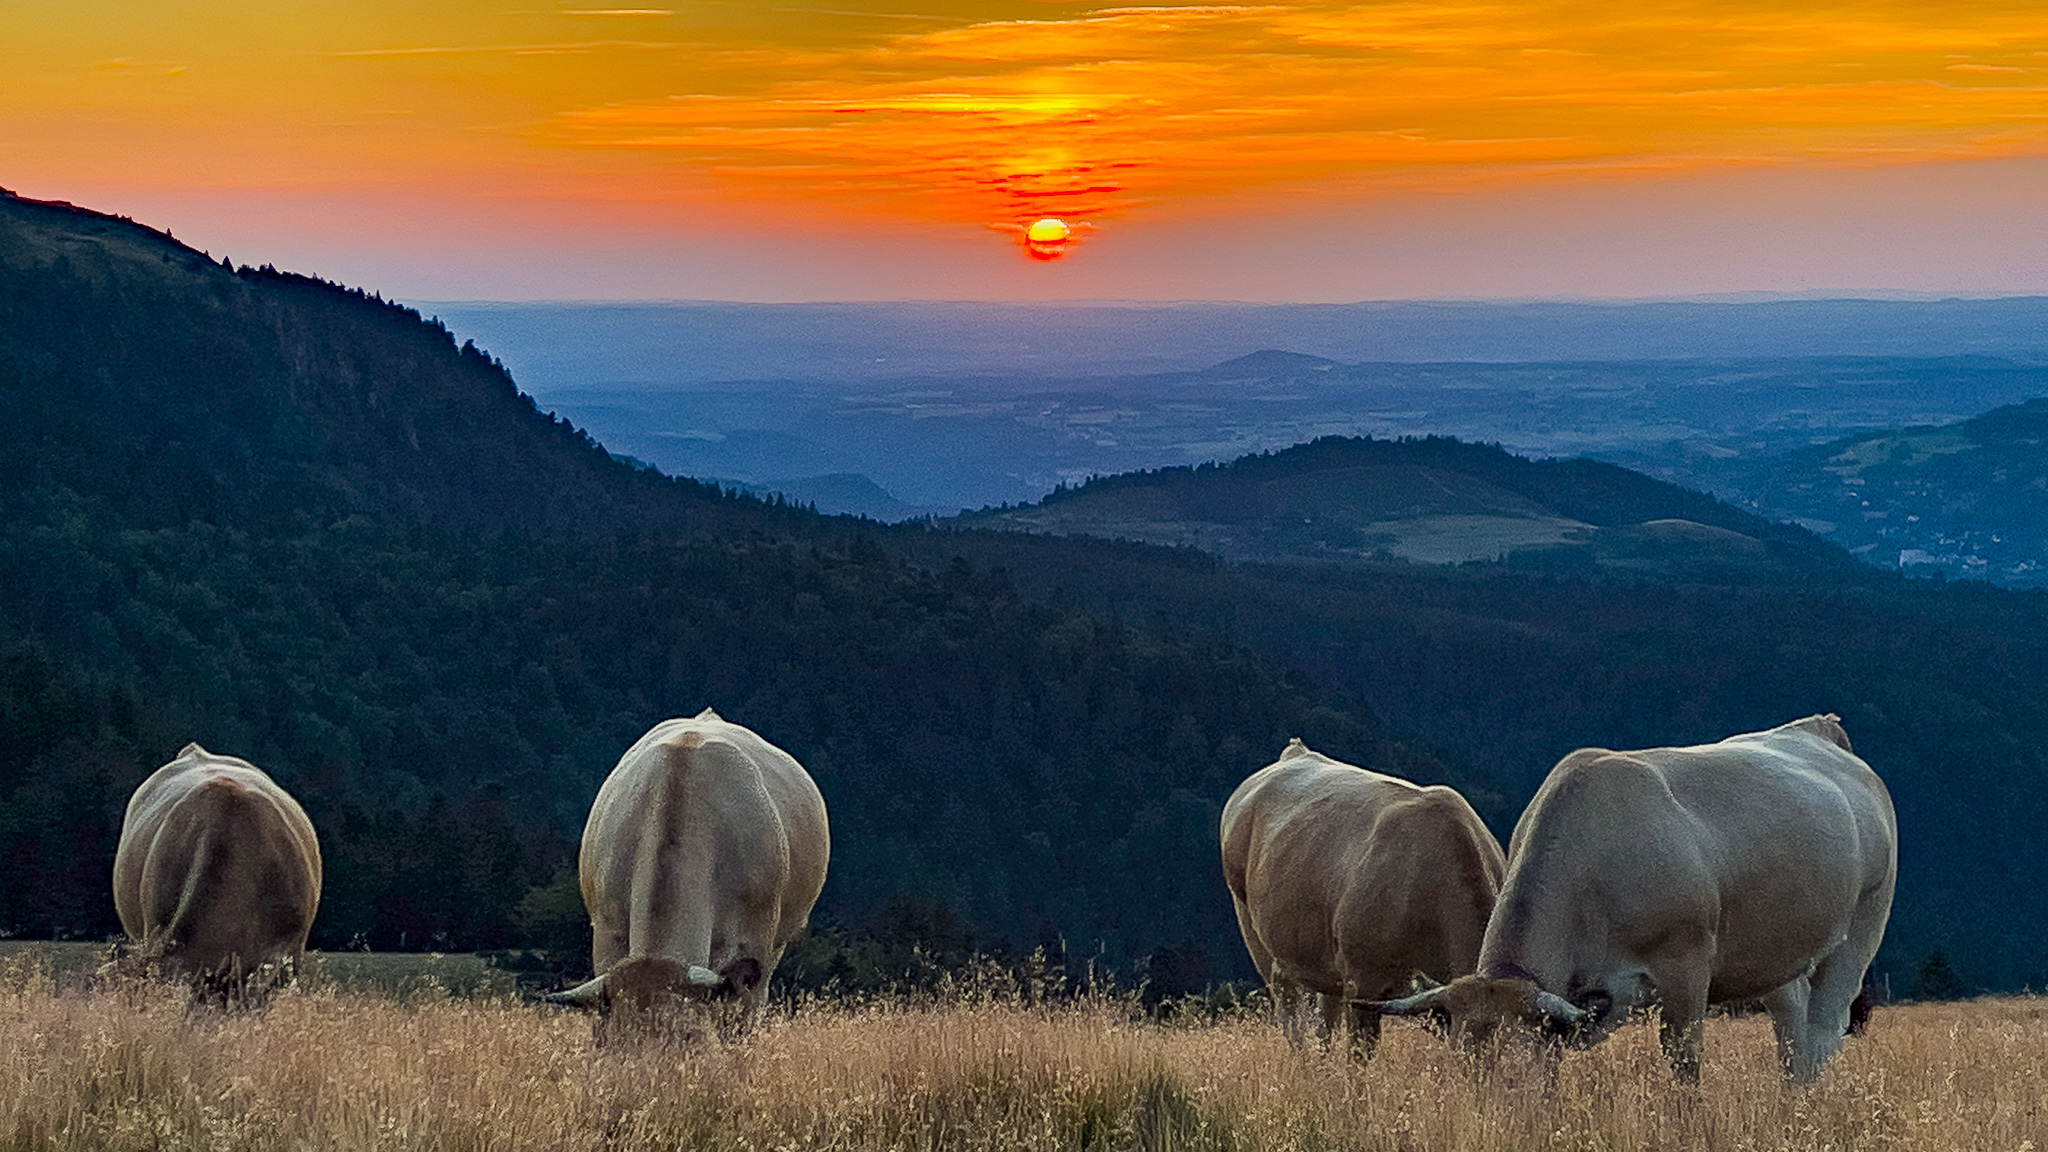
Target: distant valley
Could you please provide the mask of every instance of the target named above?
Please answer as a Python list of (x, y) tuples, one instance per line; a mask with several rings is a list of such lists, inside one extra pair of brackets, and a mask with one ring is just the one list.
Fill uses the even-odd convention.
[(2048, 587), (2048, 399), (2035, 399), (1955, 423), (1905, 428), (1847, 438), (1770, 457), (1696, 461), (1685, 479), (1770, 518), (1793, 521), (1877, 565), (2027, 587)]
[(1595, 456), (1672, 480), (1692, 480), (1696, 465), (1734, 458), (1758, 459), (1861, 432), (1956, 421), (2048, 392), (2048, 365), (1993, 358), (1670, 361), (1498, 364), (1342, 364), (1298, 354), (1264, 351), (1195, 372), (1108, 378), (966, 377), (854, 382), (824, 380), (743, 382), (679, 389), (560, 386), (536, 390), (536, 398), (612, 448), (677, 475), (724, 479), (796, 494), (804, 481), (836, 474), (866, 476), (892, 500), (836, 501), (828, 490), (808, 496), (822, 509), (895, 519), (1035, 500), (1059, 485), (1132, 470), (1219, 461), (1335, 435), (1388, 437), (1446, 435), (1536, 456)]
[[(1452, 437), (1534, 458), (1594, 458), (1731, 500), (1764, 518), (1798, 523), (1873, 564), (2025, 585), (2041, 581), (2048, 555), (2028, 525), (2043, 519), (2016, 475), (2027, 470), (2025, 437), (1930, 467), (1894, 461), (1847, 476), (1832, 456), (1892, 437), (1920, 445), (1933, 431), (2048, 394), (2048, 299), (1830, 300), (1306, 305), (680, 304), (435, 306), (505, 359), (539, 400), (633, 461), (764, 497), (888, 522), (1029, 504), (1097, 477), (1225, 462), (1330, 437)], [(1581, 528), (1530, 520), (1475, 523), (1411, 520), (1389, 555), (1452, 560), (1521, 551)], [(1246, 541), (1139, 522), (1095, 498), (1009, 519), (1143, 539), (1212, 546), (1239, 556)], [(1938, 471), (1939, 498), (1911, 492)]]

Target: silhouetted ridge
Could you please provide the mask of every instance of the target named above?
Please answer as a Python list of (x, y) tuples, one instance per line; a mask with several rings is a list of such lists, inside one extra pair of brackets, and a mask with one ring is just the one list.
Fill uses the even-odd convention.
[(497, 361), (409, 307), (342, 285), (265, 266), (231, 269), (163, 234), (126, 220), (9, 195), (0, 204), (0, 325), (17, 336), (0, 349), (0, 383), (11, 418), (0, 440), (18, 459), (39, 441), (73, 445), (69, 456), (37, 455), (37, 473), (13, 475), (0, 484), (56, 482), (101, 492), (153, 525), (219, 519), (283, 526), (298, 519), (395, 514), (429, 524), (578, 533), (685, 526), (694, 505), (716, 505), (716, 489), (651, 474), (614, 461), (585, 434), (535, 407)]
[(1204, 371), (1199, 375), (1226, 378), (1250, 375), (1294, 375), (1303, 373), (1327, 371), (1342, 366), (1339, 362), (1316, 356), (1288, 351), (1267, 349), (1255, 352), (1220, 363)]
[(1398, 470), (1411, 475), (1434, 473), (1467, 478), (1527, 502), (1527, 510), (1568, 518), (1601, 528), (1621, 528), (1662, 520), (1684, 520), (1753, 538), (1801, 563), (1848, 568), (1852, 562), (1846, 554), (1797, 526), (1774, 523), (1721, 502), (1712, 496), (1660, 481), (1620, 467), (1586, 459), (1532, 460), (1509, 453), (1495, 445), (1470, 444), (1448, 437), (1385, 439), (1331, 436), (1280, 450), (1250, 455), (1229, 462), (1175, 467), (1093, 478), (1077, 486), (1057, 489), (1040, 503), (1043, 508), (1132, 490), (1155, 490), (1169, 494), (1176, 507), (1193, 516), (1224, 521), (1272, 514), (1262, 488), (1275, 482), (1355, 469)]

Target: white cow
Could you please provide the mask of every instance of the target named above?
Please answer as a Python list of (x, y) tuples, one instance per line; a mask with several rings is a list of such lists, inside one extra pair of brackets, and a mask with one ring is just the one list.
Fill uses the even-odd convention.
[(622, 1005), (644, 1012), (665, 1002), (724, 999), (741, 1001), (748, 1022), (766, 1002), (769, 978), (789, 943), (802, 932), (824, 882), (830, 848), (825, 805), (813, 781), (796, 760), (746, 727), (724, 721), (708, 708), (693, 719), (671, 719), (655, 726), (626, 752), (598, 792), (583, 834), (579, 863), (581, 892), (592, 922), (594, 980), (546, 999), (608, 1012)]
[(1484, 1032), (1515, 1022), (1581, 1046), (1599, 1041), (1636, 1008), (1659, 1006), (1662, 1045), (1679, 1079), (1697, 1079), (1703, 1018), (1710, 1004), (1762, 1000), (1772, 1015), (1782, 1065), (1793, 1079), (1812, 1080), (1856, 1019), (1863, 978), (1887, 925), (1896, 874), (1896, 823), (1887, 788), (1857, 755), (1835, 716), (1826, 714), (1708, 745), (1623, 752), (1587, 748), (1568, 755), (1550, 773), (1512, 834), (1506, 880), (1481, 953), (1478, 975), (1380, 1007), (1391, 1013), (1432, 1012), (1455, 1030)]
[(211, 754), (194, 742), (138, 786), (127, 807), (114, 865), (113, 894), (121, 924), (144, 958), (158, 962), (164, 972), (192, 980), (200, 991), (230, 998), (290, 979), (301, 956), (319, 903), (323, 874), (316, 833), (301, 807), (264, 772), (243, 760)]
[(1299, 1037), (1299, 1004), (1304, 993), (1320, 993), (1326, 1035), (1349, 1003), (1353, 1042), (1369, 1055), (1379, 1033), (1379, 1017), (1360, 1002), (1395, 994), (1418, 974), (1440, 981), (1473, 971), (1504, 868), (1502, 848), (1462, 796), (1446, 786), (1425, 787), (1334, 760), (1306, 748), (1297, 738), (1274, 763), (1249, 776), (1231, 796), (1220, 819), (1223, 869), (1247, 948), (1274, 995), (1292, 1040)]

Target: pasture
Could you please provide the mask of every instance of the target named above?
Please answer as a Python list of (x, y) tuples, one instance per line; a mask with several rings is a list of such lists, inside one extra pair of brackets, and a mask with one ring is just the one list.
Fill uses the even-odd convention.
[(1485, 1077), (1416, 1026), (1390, 1023), (1379, 1057), (1365, 1067), (1321, 1050), (1291, 1051), (1272, 1025), (1252, 1014), (1156, 1023), (1113, 996), (1035, 1007), (1006, 992), (959, 992), (925, 1003), (803, 1004), (774, 1013), (743, 1041), (594, 1048), (588, 1019), (494, 995), (459, 998), (427, 979), (390, 994), (317, 982), (251, 1014), (191, 1013), (170, 989), (139, 983), (83, 990), (33, 954), (0, 961), (0, 1149), (634, 1149), (1361, 1149), (1526, 1152), (1541, 1149), (1743, 1149), (2027, 1150), (2048, 1148), (2048, 1000), (2030, 997), (1886, 1007), (1810, 1090), (1782, 1084), (1763, 1017), (1712, 1020), (1701, 1088), (1675, 1086), (1647, 1025), (1630, 1025), (1603, 1047), (1566, 1057), (1553, 1091), (1521, 1065)]
[[(459, 997), (510, 996), (518, 990), (516, 974), (492, 965), (486, 958), (469, 953), (327, 952), (314, 950), (306, 952), (301, 980), (307, 990), (403, 998), (428, 989)], [(32, 972), (45, 969), (58, 989), (75, 989), (110, 959), (110, 945), (100, 943), (0, 940), (0, 971)]]

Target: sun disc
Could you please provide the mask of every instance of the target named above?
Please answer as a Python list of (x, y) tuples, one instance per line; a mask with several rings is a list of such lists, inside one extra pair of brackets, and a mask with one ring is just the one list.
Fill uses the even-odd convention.
[(1026, 231), (1026, 239), (1032, 243), (1045, 244), (1056, 244), (1068, 240), (1071, 235), (1071, 229), (1065, 222), (1057, 218), (1048, 217), (1040, 219), (1030, 224)]

